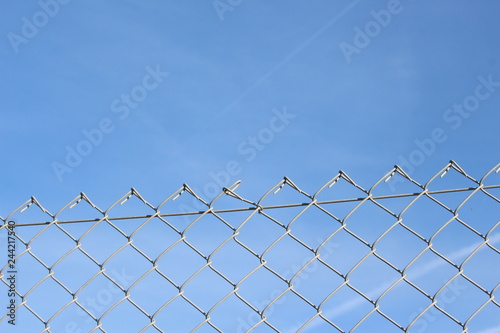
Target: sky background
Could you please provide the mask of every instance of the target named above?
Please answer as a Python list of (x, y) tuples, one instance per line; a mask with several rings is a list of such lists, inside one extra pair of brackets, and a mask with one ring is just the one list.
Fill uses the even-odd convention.
[[(477, 180), (498, 163), (500, 80), (498, 2), (489, 0), (479, 2), (407, 0), (395, 1), (244, 1), (207, 1), (94, 1), (0, 1), (0, 99), (1, 118), (0, 149), (4, 160), (0, 167), (0, 216), (5, 217), (33, 195), (53, 214), (82, 191), (103, 210), (133, 187), (155, 207), (186, 182), (204, 199), (211, 200), (221, 187), (242, 179), (238, 192), (254, 202), (285, 175), (311, 195), (341, 169), (363, 187), (368, 188), (399, 163), (416, 181), (425, 182), (452, 159)], [(454, 112), (453, 105), (465, 103), (471, 111)], [(127, 105), (123, 97), (134, 93), (141, 97)], [(188, 202), (177, 210), (201, 210)], [(384, 193), (402, 192), (398, 183)], [(93, 144), (84, 133), (95, 133)]]

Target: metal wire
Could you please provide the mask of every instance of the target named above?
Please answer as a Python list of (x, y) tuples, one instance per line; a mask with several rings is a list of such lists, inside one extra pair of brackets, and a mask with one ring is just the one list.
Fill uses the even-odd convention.
[[(155, 216), (164, 217), (168, 217), (192, 215), (197, 215), (202, 214), (206, 211), (194, 211), (190, 212), (183, 212), (152, 215), (154, 214), (132, 216), (110, 217), (105, 217), (109, 221), (150, 218)], [(443, 190), (427, 191), (427, 195), (450, 193), (476, 190), (479, 187), (470, 187), (466, 188), (452, 189)], [(421, 193), (407, 193), (403, 194), (398, 194), (379, 196), (372, 196), (371, 199), (376, 200), (407, 197), (415, 196), (419, 196)], [(306, 203), (301, 203), (289, 204), (266, 206), (260, 207), (260, 209), (265, 210), (305, 206), (310, 205), (307, 201)], [(362, 201), (366, 198), (350, 198), (352, 199), (329, 200), (316, 202), (317, 205), (324, 205), (329, 204)], [(259, 209), (258, 207), (243, 207), (245, 208), (222, 209), (214, 209), (212, 213), (222, 213), (248, 211)], [(89, 222), (97, 222), (102, 219), (97, 218), (95, 219), (63, 220), (57, 220), (58, 225), (59, 224)], [(53, 223), (55, 221), (45, 221), (47, 222), (24, 223), (18, 224), (14, 223), (13, 227), (45, 225)], [(500, 188), (500, 185), (490, 185), (488, 186), (483, 186), (480, 188), (484, 190), (491, 189)], [(35, 201), (34, 196), (26, 206)], [(133, 187), (132, 192), (136, 191)], [(83, 192), (80, 196), (84, 196)]]
[[(418, 183), (397, 165), (369, 189), (363, 188), (341, 171), (311, 196), (286, 177), (255, 202), (244, 198), (236, 192), (239, 181), (223, 189), (211, 202), (207, 202), (185, 184), (157, 206), (150, 204), (133, 188), (104, 211), (82, 193), (53, 215), (33, 196), (2, 220), (0, 236), (16, 230), (17, 251), (14, 260), (26, 271), (35, 268), (22, 266), (22, 262), (31, 262), (46, 273), (39, 278), (28, 279), (29, 283), (16, 291), (16, 311), (30, 318), (34, 331), (58, 333), (69, 309), (77, 309), (91, 332), (117, 332), (122, 323), (111, 320), (122, 307), (128, 307), (127, 314), (134, 313), (145, 321), (137, 331), (144, 332), (214, 331), (221, 332), (229, 330), (224, 322), (230, 322), (235, 316), (229, 309), (242, 305), (250, 315), (238, 320), (230, 331), (248, 331), (264, 329), (279, 332), (290, 331), (375, 332), (373, 322), (389, 324), (385, 329), (406, 332), (436, 331), (437, 317), (463, 332), (472, 332), (485, 316), (500, 315), (500, 304), (494, 297), (500, 285), (500, 277), (492, 264), (484, 263), (479, 270), (476, 262), (489, 253), (489, 260), (500, 259), (497, 243), (500, 239), (500, 200), (493, 191), (500, 187), (490, 181), (500, 169), (500, 163), (478, 180), (470, 176), (453, 160), (424, 184)], [(143, 265), (144, 269), (127, 284), (110, 272), (118, 257), (132, 250), (137, 256), (130, 264), (134, 266)], [(262, 274), (266, 271), (268, 281), (281, 285), (258, 306), (245, 291), (251, 280)], [(154, 223), (166, 228), (175, 236), (152, 254), (141, 241), (141, 234)], [(86, 294), (101, 278), (108, 282), (118, 298), (96, 307), (85, 303)], [(80, 265), (68, 259), (78, 254), (91, 264), (85, 279), (75, 287), (59, 269), (70, 262), (76, 271)], [(160, 279), (176, 292), (167, 297), (140, 298), (145, 283), (151, 279)], [(209, 272), (212, 276), (208, 282), (224, 286), (229, 289), (209, 304), (199, 298), (210, 294), (210, 284), (194, 293), (190, 288)], [(187, 320), (181, 317), (165, 322), (166, 313), (180, 311), (180, 301), (202, 318), (187, 328), (176, 328)], [(466, 234), (477, 241), (466, 248), (453, 252), (447, 251), (451, 228), (461, 228), (457, 235)], [(174, 201), (188, 195), (207, 209), (196, 211), (161, 213), (163, 209), (175, 206)], [(111, 212), (134, 197), (151, 213), (146, 214), (114, 216)], [(432, 287), (418, 281), (418, 274), (430, 274), (439, 264), (453, 270), (443, 282), (434, 282)], [(474, 186), (456, 188), (430, 189), (451, 171)], [(254, 221), (261, 221), (257, 235), (274, 235), (264, 248), (243, 237), (247, 227)], [(281, 306), (291, 313), (304, 307), (311, 312), (299, 322), (288, 325), (277, 319), (276, 313)], [(408, 193), (374, 194), (396, 178), (420, 190)], [(66, 212), (84, 202), (99, 216), (94, 218), (60, 219)], [(303, 203), (265, 204), (284, 188), (303, 197)], [(415, 209), (424, 200), (428, 207), (448, 215), (445, 219), (436, 217), (432, 222), (432, 232), (422, 228), (426, 208)], [(327, 199), (331, 188), (340, 183), (360, 193), (361, 197)], [(36, 245), (44, 240), (45, 234), (56, 244), (68, 241), (73, 244), (49, 260), (49, 249)], [(101, 237), (109, 239), (110, 252), (101, 256), (91, 249), (98, 243), (86, 241), (102, 231), (105, 226), (107, 231)], [(333, 252), (349, 247), (345, 235), (365, 252), (361, 255), (339, 259)], [(449, 301), (451, 292), (455, 301), (461, 297), (475, 297), (474, 307), (467, 312), (455, 310)], [(196, 239), (193, 231), (202, 228), (219, 240), (210, 250)], [(292, 251), (303, 251), (303, 261), (287, 270), (276, 265), (276, 251), (284, 262), (297, 255)], [(39, 299), (55, 290), (60, 293), (61, 305), (48, 311)], [(344, 308), (353, 320), (341, 319), (332, 304), (339, 297), (358, 305)], [(364, 286), (381, 270), (387, 270), (386, 276), (395, 276), (374, 290)], [(321, 214), (329, 222), (319, 227), (313, 222), (305, 228), (301, 223), (307, 214)], [(23, 216), (36, 207), (49, 221), (24, 222)], [(192, 266), (190, 273), (180, 278), (175, 268), (189, 268), (188, 255), (199, 259), (201, 264)], [(7, 261), (0, 270), (0, 279), (7, 288), (12, 288)], [(185, 249), (175, 267), (162, 265), (166, 257), (175, 256), (180, 247)], [(405, 262), (383, 249), (388, 244), (397, 244), (397, 252), (408, 257)], [(228, 249), (242, 250), (227, 258), (224, 265), (214, 259)], [(255, 294), (265, 292), (267, 279), (251, 285)], [(469, 221), (474, 208), (480, 221), (486, 217), (494, 219), (493, 223)], [(473, 199), (480, 196), (491, 204), (484, 206), (472, 206)], [(217, 205), (225, 200), (241, 204), (235, 208), (221, 208)], [(394, 310), (417, 302), (405, 316)], [(10, 318), (8, 312), (0, 318), (0, 328), (6, 326)], [(457, 193), (467, 194), (456, 201), (450, 204), (448, 198)], [(393, 235), (399, 231), (410, 239), (407, 244)], [(352, 204), (344, 215), (336, 207), (342, 204)], [(195, 218), (184, 225), (173, 220), (182, 217)], [(245, 255), (254, 258), (256, 264), (245, 267)], [(429, 273), (414, 273), (422, 262)], [(331, 278), (322, 282), (310, 282), (329, 273)], [(387, 220), (377, 222), (377, 213), (386, 214)], [(215, 228), (215, 222), (206, 226), (205, 221), (216, 221), (224, 230)], [(396, 200), (407, 198), (404, 204), (394, 205)], [(125, 241), (119, 244), (112, 241), (115, 236)], [(247, 213), (244, 217), (235, 218), (233, 213)], [(84, 229), (70, 230), (63, 226), (76, 226)], [(133, 220), (135, 224), (124, 227), (124, 222)], [(280, 250), (285, 243), (290, 244), (290, 249)], [(428, 262), (429, 254), (439, 263)], [(345, 267), (340, 269), (338, 261), (345, 262)], [(360, 280), (359, 273), (370, 274)], [(154, 232), (150, 242), (161, 241), (155, 238)], [(316, 241), (309, 237), (308, 233), (316, 235)], [(73, 321), (70, 331), (78, 328)], [(415, 224), (415, 213), (421, 220)], [(235, 271), (244, 272), (235, 278)], [(403, 290), (412, 295), (409, 300)], [(371, 206), (369, 213), (361, 212)], [(330, 285), (335, 278), (338, 283)], [(351, 292), (350, 298), (343, 295)]]

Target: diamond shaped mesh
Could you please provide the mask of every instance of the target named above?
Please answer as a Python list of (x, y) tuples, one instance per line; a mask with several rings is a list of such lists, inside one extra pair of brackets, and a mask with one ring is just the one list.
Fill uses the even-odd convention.
[[(51, 214), (34, 196), (3, 219), (0, 229), (0, 245), (7, 251), (0, 272), (3, 311), (0, 315), (0, 332), (14, 331), (11, 313), (15, 313), (15, 327), (24, 332), (369, 332), (500, 332), (500, 305), (498, 301), (500, 276), (500, 186), (498, 180), (499, 164), (477, 181), (452, 161), (424, 184), (419, 183), (397, 166), (367, 190), (341, 171), (311, 196), (286, 177), (256, 201), (244, 198), (237, 192), (238, 182), (226, 188), (210, 202), (205, 201), (186, 184), (158, 205), (149, 204), (134, 188), (106, 209), (101, 209), (82, 193), (57, 212)], [(194, 206), (192, 211), (180, 212), (178, 203), (184, 200)]]

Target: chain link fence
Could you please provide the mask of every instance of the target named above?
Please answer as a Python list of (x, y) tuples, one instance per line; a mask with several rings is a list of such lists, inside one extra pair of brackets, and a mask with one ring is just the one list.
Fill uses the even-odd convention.
[[(498, 300), (500, 276), (500, 163), (477, 181), (452, 161), (424, 184), (419, 183), (397, 166), (367, 190), (341, 171), (311, 196), (286, 177), (256, 201), (246, 199), (239, 182), (226, 187), (212, 201), (205, 200), (186, 184), (158, 205), (150, 204), (134, 188), (106, 209), (101, 209), (82, 193), (53, 215), (34, 196), (2, 220), (0, 246), (5, 249), (4, 262), (0, 266), (2, 312), (0, 319), (1, 332), (317, 332), (500, 332), (500, 304)], [(181, 207), (193, 207), (192, 211), (179, 211)]]

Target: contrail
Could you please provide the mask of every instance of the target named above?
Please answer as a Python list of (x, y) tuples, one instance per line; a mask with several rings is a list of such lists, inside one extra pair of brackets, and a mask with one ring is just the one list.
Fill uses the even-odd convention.
[[(343, 303), (322, 313), (327, 317), (337, 317), (346, 313), (366, 303), (366, 300), (361, 298), (357, 298)], [(436, 259), (426, 265), (417, 273), (413, 275), (413, 280), (423, 277), (436, 268), (447, 263), (441, 259)], [(480, 242), (454, 252), (448, 257), (451, 261), (469, 254), (476, 249), (480, 245), (484, 243)], [(366, 293), (368, 297), (372, 298), (372, 296), (381, 294), (393, 283), (387, 283), (373, 289)], [(305, 332), (313, 328), (327, 323), (323, 321), (314, 321), (302, 330)], [(498, 326), (479, 332), (480, 333), (498, 333), (500, 326)], [(493, 245), (500, 242), (500, 234), (490, 238), (489, 243)], [(289, 332), (296, 332), (300, 327), (299, 326), (286, 330)], [(486, 247), (482, 247), (479, 251), (481, 251)]]

